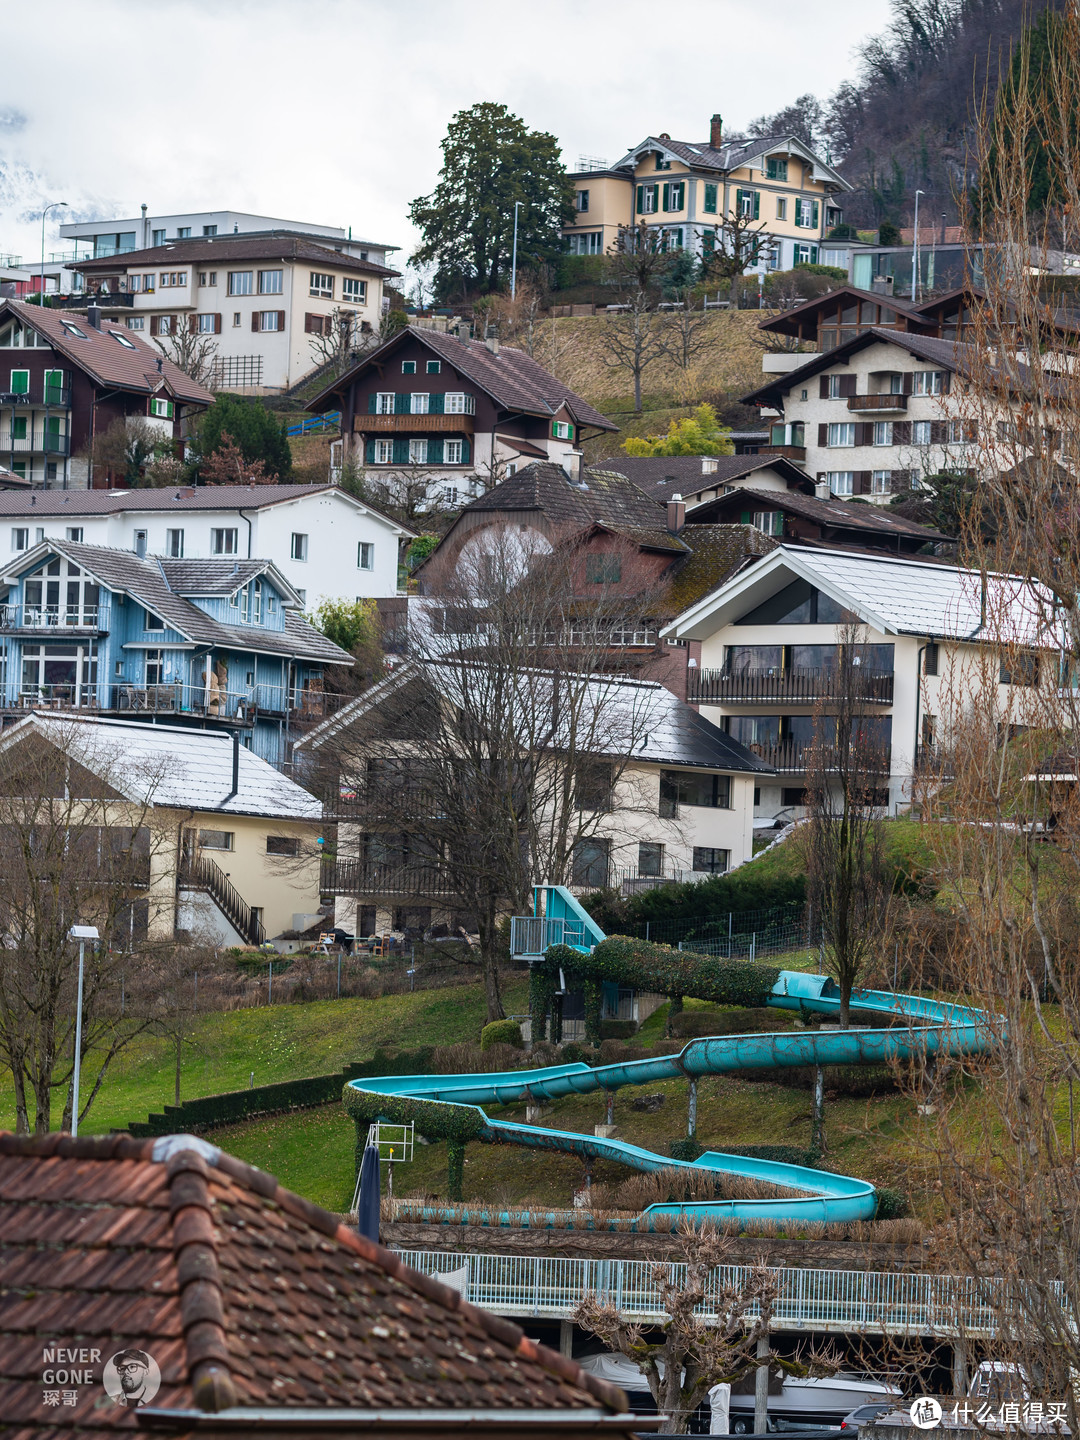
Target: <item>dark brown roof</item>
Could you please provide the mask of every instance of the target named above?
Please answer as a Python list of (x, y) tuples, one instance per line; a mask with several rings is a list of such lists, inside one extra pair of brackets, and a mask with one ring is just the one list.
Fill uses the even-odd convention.
[(686, 524), (679, 536), (689, 551), (668, 573), (670, 577), (665, 595), (665, 606), (669, 614), (677, 615), (729, 580), (749, 559), (767, 554), (778, 542), (749, 525), (721, 524)]
[(466, 506), (463, 513), (491, 511), (542, 511), (553, 526), (583, 526), (590, 523), (619, 524), (651, 530), (666, 525), (665, 509), (639, 486), (619, 472), (598, 468), (584, 468), (581, 483), (573, 482), (562, 467), (549, 461), (527, 465)]
[(751, 502), (813, 521), (827, 527), (836, 527), (908, 537), (930, 543), (946, 541), (948, 537), (933, 529), (902, 517), (879, 505), (853, 503), (845, 500), (826, 501), (802, 494), (745, 487), (708, 503), (709, 510), (718, 512), (734, 510)]
[(805, 384), (808, 379), (838, 363), (846, 363), (850, 356), (876, 343), (892, 345), (916, 357), (954, 372), (965, 369), (974, 353), (974, 347), (968, 344), (879, 327), (871, 327), (850, 340), (827, 351), (810, 354), (805, 365), (776, 377), (758, 389), (741, 398), (741, 404), (772, 404), (790, 391)]
[[(763, 469), (772, 469), (783, 477), (788, 486), (813, 490), (813, 481), (800, 467), (785, 457), (760, 453), (714, 457), (686, 456), (622, 456), (607, 462), (610, 467), (632, 480), (656, 500), (664, 503), (676, 493), (688, 501), (701, 492), (717, 488)], [(715, 464), (716, 470), (704, 472), (702, 468), (704, 458)]]
[(442, 332), (414, 326), (409, 326), (328, 386), (307, 405), (308, 410), (317, 410), (330, 397), (341, 392), (370, 366), (381, 364), (385, 355), (410, 339), (419, 341), (482, 389), (503, 409), (553, 417), (564, 405), (577, 424), (609, 431), (619, 428), (524, 352), (513, 347), (501, 346), (496, 354), (482, 341), (462, 340)]
[[(539, 1412), (579, 1412), (583, 1428), (626, 1412), (623, 1393), (523, 1335), (516, 1325), (471, 1306), (455, 1291), (410, 1269), (394, 1254), (359, 1235), (328, 1212), (281, 1187), (274, 1178), (189, 1135), (139, 1140), (123, 1135), (74, 1139), (58, 1132), (32, 1138), (0, 1134), (0, 1417), (21, 1436), (89, 1435), (137, 1429), (137, 1413), (110, 1403), (102, 1385), (103, 1364), (120, 1349), (136, 1348), (152, 1356), (162, 1375), (153, 1410), (191, 1413), (185, 1434), (203, 1413), (247, 1407), (307, 1411), (305, 1431), (348, 1412), (422, 1410), (433, 1425), (462, 1412), (513, 1411), (527, 1433)], [(43, 1348), (98, 1349), (92, 1383), (77, 1386), (76, 1405), (43, 1405)], [(354, 1426), (379, 1429), (358, 1414)]]
[(161, 392), (185, 402), (208, 406), (214, 402), (214, 396), (134, 332), (106, 320), (96, 330), (83, 316), (8, 299), (0, 302), (0, 319), (8, 312), (45, 337), (51, 346), (100, 384), (149, 395)]
[(762, 331), (780, 333), (793, 333), (797, 327), (791, 323), (814, 315), (821, 309), (835, 310), (837, 303), (842, 297), (849, 296), (858, 301), (868, 301), (892, 310), (920, 326), (932, 326), (937, 322), (922, 313), (923, 306), (897, 297), (844, 284), (840, 284), (835, 288), (812, 298), (761, 323), (759, 327)]
[(213, 261), (227, 267), (248, 260), (272, 259), (285, 261), (311, 261), (342, 269), (354, 270), (377, 276), (397, 277), (401, 272), (295, 235), (271, 235), (236, 238), (225, 236), (208, 239), (181, 240), (157, 247), (79, 261), (70, 267), (87, 275), (125, 273), (134, 268), (169, 266), (180, 263), (192, 264)]

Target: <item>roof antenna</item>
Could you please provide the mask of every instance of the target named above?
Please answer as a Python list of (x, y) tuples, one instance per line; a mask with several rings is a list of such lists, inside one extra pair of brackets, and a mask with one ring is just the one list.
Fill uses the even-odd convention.
[(232, 789), (219, 803), (217, 808), (220, 809), (238, 794), (239, 784), (239, 753), (240, 745), (239, 730), (234, 730), (232, 734)]

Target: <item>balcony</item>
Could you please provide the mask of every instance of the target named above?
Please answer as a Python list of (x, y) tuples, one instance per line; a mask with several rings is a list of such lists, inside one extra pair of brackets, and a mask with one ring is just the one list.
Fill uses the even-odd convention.
[(374, 897), (454, 897), (457, 892), (449, 877), (438, 866), (430, 864), (396, 865), (327, 857), (321, 862), (320, 893)]
[(908, 396), (902, 394), (880, 393), (878, 394), (856, 395), (847, 397), (847, 407), (850, 411), (867, 413), (906, 412)]
[(376, 434), (435, 433), (473, 434), (475, 416), (464, 414), (386, 414), (382, 415), (364, 415), (354, 417), (353, 428), (356, 433)]
[(97, 634), (107, 633), (109, 622), (109, 608), (107, 604), (78, 607), (65, 607), (58, 605), (34, 605), (0, 604), (0, 632), (79, 632)]
[(93, 293), (85, 292), (67, 297), (62, 303), (63, 309), (85, 311), (89, 305), (96, 305), (103, 309), (133, 308), (135, 292), (112, 291)]
[(769, 445), (761, 447), (759, 453), (763, 455), (771, 455), (788, 459), (800, 464), (805, 463), (806, 455), (806, 447), (789, 445)]
[[(813, 746), (792, 740), (788, 740), (773, 744), (751, 744), (747, 748), (779, 773), (805, 775), (813, 755)], [(891, 749), (887, 748), (878, 752), (872, 772), (885, 777), (891, 772)], [(826, 746), (820, 754), (825, 772), (834, 772), (837, 768), (836, 750)], [(869, 770), (871, 766), (863, 756), (862, 764)]]
[(66, 456), (70, 455), (70, 436), (66, 433), (60, 433), (46, 430), (40, 449), (46, 454)]
[[(688, 678), (688, 701), (697, 704), (732, 704), (768, 702), (804, 702), (809, 704), (838, 696), (839, 688), (837, 672), (832, 669), (791, 668), (786, 670), (752, 670), (731, 672), (711, 669), (691, 669)], [(860, 673), (855, 678), (855, 693), (858, 700), (887, 705), (893, 702), (894, 678), (892, 673)]]
[[(257, 685), (241, 692), (214, 692), (209, 698), (204, 686), (181, 683), (141, 684), (125, 681), (109, 685), (89, 684), (28, 685), (18, 692), (0, 697), (0, 709), (63, 708), (89, 709), (132, 716), (183, 715), (202, 717), (239, 728), (249, 728), (260, 718), (288, 718), (292, 724), (315, 723), (334, 711), (349, 697), (269, 685)], [(90, 606), (79, 612), (66, 612), (57, 607), (0, 606), (0, 634), (17, 631), (25, 637), (99, 635), (107, 632), (107, 607), (99, 607), (96, 624)]]

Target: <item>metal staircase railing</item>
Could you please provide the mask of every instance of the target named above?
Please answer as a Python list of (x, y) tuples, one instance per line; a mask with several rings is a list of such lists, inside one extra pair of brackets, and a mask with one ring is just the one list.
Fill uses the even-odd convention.
[(200, 855), (185, 857), (181, 867), (179, 879), (181, 887), (200, 889), (209, 894), (236, 930), (249, 945), (258, 946), (265, 941), (265, 930), (260, 920), (232, 884), (228, 877), (211, 858)]

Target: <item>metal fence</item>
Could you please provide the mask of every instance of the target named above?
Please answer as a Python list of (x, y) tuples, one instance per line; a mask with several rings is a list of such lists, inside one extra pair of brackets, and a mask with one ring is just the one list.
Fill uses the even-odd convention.
[(707, 917), (674, 917), (638, 922), (628, 927), (628, 933), (635, 937), (692, 951), (720, 956), (749, 958), (815, 949), (819, 942), (819, 931), (809, 906), (798, 902), (788, 905), (725, 913)]
[[(780, 1267), (773, 1271), (779, 1288), (773, 1311), (773, 1329), (945, 1336), (993, 1336), (1003, 1314), (1016, 1310), (1001, 1280), (921, 1274)], [(651, 1261), (594, 1259), (398, 1250), (404, 1262), (430, 1276), (452, 1275), (469, 1302), (504, 1315), (568, 1318), (586, 1292), (614, 1305), (622, 1316), (646, 1323), (664, 1318)], [(750, 1267), (724, 1266), (712, 1273), (709, 1291), (715, 1296), (723, 1286), (745, 1287), (750, 1281)], [(707, 1298), (697, 1311), (705, 1317), (716, 1311)], [(1058, 1284), (1055, 1303), (1064, 1303), (1064, 1288)], [(677, 1277), (686, 1267), (674, 1262), (670, 1267)]]

